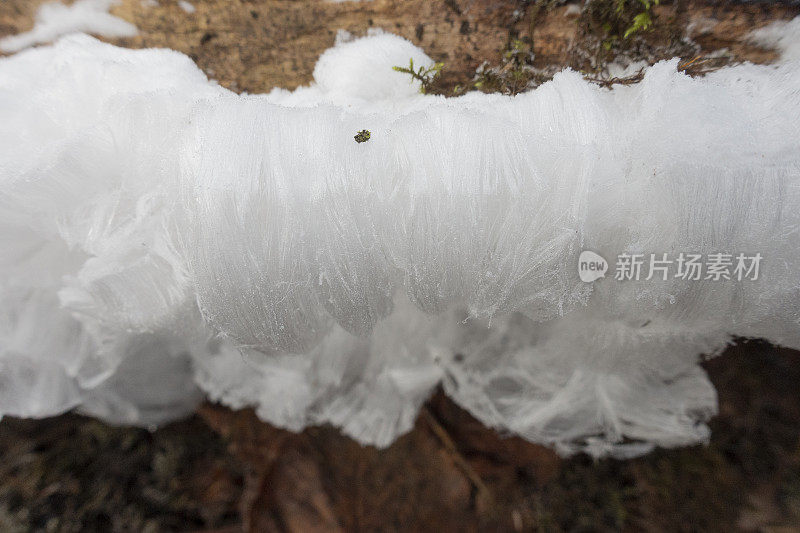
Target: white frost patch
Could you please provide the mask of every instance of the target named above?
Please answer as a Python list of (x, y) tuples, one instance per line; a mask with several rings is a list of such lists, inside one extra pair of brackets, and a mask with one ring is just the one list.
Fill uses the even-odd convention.
[(180, 0), (178, 3), (180, 8), (185, 12), (189, 14), (195, 13), (196, 9), (194, 5), (189, 2), (185, 0)]
[(341, 28), (337, 30), (334, 42), (334, 45), (337, 46), (354, 40), (354, 37), (351, 32)]
[(694, 36), (706, 34), (714, 29), (714, 27), (718, 25), (719, 21), (715, 18), (702, 16), (695, 16), (690, 21), (685, 30), (685, 38), (690, 39)]
[(645, 61), (634, 61), (626, 64), (616, 61), (608, 64), (607, 66), (608, 78), (624, 78), (635, 75), (647, 67), (648, 67), (648, 63)]
[[(485, 424), (570, 453), (631, 457), (657, 446), (678, 446), (708, 440), (707, 421), (717, 410), (716, 392), (699, 364), (701, 354), (716, 354), (737, 334), (800, 349), (800, 97), (800, 62), (788, 58), (778, 66), (738, 65), (694, 79), (677, 72), (677, 59), (649, 67), (641, 83), (604, 90), (568, 70), (531, 92), (512, 97), (471, 93), (457, 99), (423, 95), (392, 65), (430, 65), (431, 59), (403, 38), (381, 34), (336, 45), (319, 59), (312, 86), (262, 95), (238, 95), (211, 83), (185, 55), (165, 50), (124, 50), (78, 35), (0, 60), (0, 400), (0, 415), (48, 416), (74, 407), (113, 422), (154, 425), (190, 412), (203, 394), (233, 407), (253, 406), (262, 419), (297, 431), (312, 424), (332, 423), (361, 442), (384, 446), (412, 427), (419, 407), (437, 386)], [(589, 285), (579, 280), (576, 260), (585, 248), (613, 262), (619, 253), (761, 253), (763, 261), (759, 280), (690, 281), (672, 277), (620, 282), (612, 274)], [(371, 139), (359, 145), (352, 136), (370, 129)]]
[(564, 11), (564, 17), (576, 17), (580, 15), (582, 11), (581, 5), (576, 3), (572, 3), (567, 5)]
[(57, 2), (44, 4), (37, 9), (34, 28), (30, 31), (0, 39), (0, 50), (7, 53), (12, 53), (37, 44), (50, 42), (63, 35), (82, 32), (108, 37), (129, 37), (137, 34), (137, 29), (133, 24), (107, 13), (110, 7), (119, 3), (118, 0), (79, 0), (68, 6)]
[(750, 35), (751, 40), (756, 44), (764, 47), (777, 49), (781, 54), (782, 61), (795, 61), (800, 60), (800, 17), (797, 17), (790, 21), (777, 21), (763, 28), (753, 31)]

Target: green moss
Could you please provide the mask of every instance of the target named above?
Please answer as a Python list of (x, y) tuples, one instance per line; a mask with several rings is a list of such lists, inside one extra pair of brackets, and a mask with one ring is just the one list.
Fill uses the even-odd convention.
[(413, 58), (409, 58), (409, 67), (392, 66), (393, 70), (403, 73), (408, 74), (412, 79), (420, 82), (420, 92), (426, 94), (430, 92), (433, 84), (439, 76), (444, 65), (443, 63), (438, 62), (430, 67), (423, 67), (415, 68), (413, 61)]
[(476, 71), (473, 81), (473, 88), (488, 93), (499, 93), (513, 95), (520, 93), (537, 85), (543, 80), (533, 65), (534, 56), (531, 45), (520, 39), (512, 39), (502, 53), (499, 65), (492, 66), (487, 62), (483, 63)]

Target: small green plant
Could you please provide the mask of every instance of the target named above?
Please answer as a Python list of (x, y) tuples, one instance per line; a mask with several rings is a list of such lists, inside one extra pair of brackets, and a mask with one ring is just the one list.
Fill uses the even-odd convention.
[(530, 46), (520, 39), (513, 39), (502, 55), (500, 65), (491, 67), (487, 61), (477, 68), (473, 83), (475, 88), (484, 92), (499, 92), (512, 95), (517, 94), (529, 88), (537, 82), (537, 73), (532, 66), (534, 56)]
[(655, 24), (655, 17), (654, 6), (659, 5), (660, 0), (594, 0), (587, 4), (582, 13), (582, 19), (585, 31), (589, 34), (595, 34), (599, 39), (599, 43), (606, 52), (610, 52), (613, 48), (626, 49), (631, 47), (631, 38), (652, 29)]
[[(631, 24), (625, 31), (623, 35), (623, 39), (627, 39), (632, 35), (638, 32), (647, 31), (653, 24), (651, 13), (652, 5), (659, 5), (659, 0), (654, 0), (652, 4), (649, 0), (638, 0), (644, 10), (638, 14), (634, 16)], [(618, 13), (622, 13), (624, 9), (625, 0), (618, 0)]]
[(369, 140), (371, 136), (371, 132), (365, 129), (360, 131), (354, 136), (354, 138), (357, 143), (361, 143), (365, 142)]
[(420, 91), (423, 95), (429, 93), (434, 82), (439, 76), (444, 65), (443, 63), (438, 62), (429, 67), (421, 66), (416, 70), (412, 58), (410, 58), (408, 67), (393, 66), (392, 69), (396, 71), (410, 75), (412, 79), (420, 82)]

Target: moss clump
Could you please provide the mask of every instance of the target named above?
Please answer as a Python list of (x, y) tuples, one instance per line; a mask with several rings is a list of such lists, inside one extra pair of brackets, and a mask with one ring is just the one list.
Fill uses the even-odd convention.
[(357, 143), (361, 143), (365, 142), (369, 140), (371, 136), (371, 132), (365, 129), (360, 131), (354, 136), (354, 138)]
[(514, 39), (509, 42), (507, 48), (503, 51), (499, 65), (490, 67), (487, 61), (477, 68), (473, 83), (474, 88), (487, 93), (499, 92), (503, 94), (514, 95), (524, 91), (538, 84), (537, 72), (533, 66), (534, 54), (531, 46), (521, 39)]

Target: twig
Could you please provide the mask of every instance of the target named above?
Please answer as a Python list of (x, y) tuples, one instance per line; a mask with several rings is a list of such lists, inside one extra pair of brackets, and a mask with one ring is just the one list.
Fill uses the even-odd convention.
[(424, 406), (421, 411), (422, 415), (453, 460), (456, 465), (470, 481), (478, 492), (478, 497), (483, 499), (484, 502), (489, 503), (494, 501), (492, 494), (479, 475), (458, 450), (455, 443), (447, 431), (438, 421), (428, 408)]

